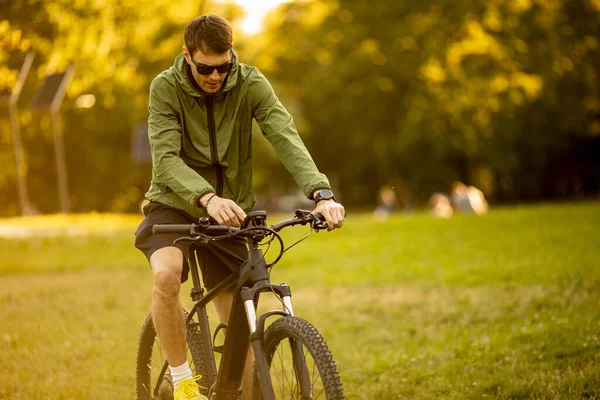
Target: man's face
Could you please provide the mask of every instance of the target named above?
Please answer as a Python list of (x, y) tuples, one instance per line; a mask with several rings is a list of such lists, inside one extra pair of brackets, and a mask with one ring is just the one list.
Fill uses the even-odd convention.
[[(223, 53), (204, 53), (200, 50), (197, 50), (192, 56), (184, 45), (184, 54), (188, 63), (191, 67), (192, 73), (199, 87), (205, 92), (211, 94), (218, 92), (223, 84), (228, 72), (219, 73), (216, 68), (217, 67), (232, 61), (230, 51)], [(197, 68), (199, 66), (215, 66), (210, 73), (211, 74), (205, 75), (198, 73)]]

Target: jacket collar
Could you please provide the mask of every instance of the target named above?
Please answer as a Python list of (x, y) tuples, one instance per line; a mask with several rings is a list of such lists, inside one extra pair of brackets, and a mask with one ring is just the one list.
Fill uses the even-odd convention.
[[(174, 64), (171, 68), (177, 82), (184, 91), (188, 94), (195, 97), (204, 97), (208, 95), (196, 87), (190, 80), (192, 76), (189, 72), (189, 65), (185, 59), (184, 54), (182, 53), (175, 58)], [(238, 77), (239, 63), (237, 53), (233, 48), (232, 50), (233, 65), (226, 78), (223, 87), (214, 96), (218, 97), (231, 89), (236, 85)]]

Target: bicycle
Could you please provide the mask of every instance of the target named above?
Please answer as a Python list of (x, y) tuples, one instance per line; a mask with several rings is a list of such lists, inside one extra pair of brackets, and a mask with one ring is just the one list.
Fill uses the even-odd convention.
[[(285, 283), (277, 285), (270, 282), (270, 270), (281, 258), (286, 251), (308, 237), (313, 231), (326, 228), (321, 216), (302, 210), (296, 210), (295, 217), (267, 227), (265, 211), (251, 211), (240, 228), (211, 225), (208, 218), (200, 218), (199, 224), (173, 225), (154, 225), (153, 233), (167, 232), (185, 235), (178, 239), (190, 242), (189, 260), (193, 286), (190, 295), (195, 305), (186, 315), (188, 358), (195, 375), (201, 375), (199, 382), (202, 393), (212, 400), (237, 400), (241, 398), (241, 384), (249, 342), (252, 346), (255, 360), (252, 370), (252, 400), (315, 399), (337, 400), (344, 399), (343, 390), (335, 362), (323, 338), (309, 322), (294, 315), (290, 287)], [(150, 314), (144, 322), (138, 346), (136, 381), (137, 400), (172, 399), (173, 387), (166, 360), (162, 353)], [(206, 293), (200, 282), (198, 261), (196, 249), (212, 240), (222, 240), (240, 235), (245, 238), (248, 246), (248, 258), (237, 272)], [(219, 324), (211, 338), (206, 306), (219, 292), (233, 288), (233, 303), (228, 324)], [(286, 249), (278, 232), (285, 227), (310, 224), (311, 232)], [(260, 293), (273, 292), (282, 305), (282, 310), (272, 310), (256, 316)], [(274, 261), (268, 265), (260, 245), (270, 245), (275, 238), (280, 242), (280, 252)], [(213, 345), (220, 330), (226, 331), (223, 346)], [(220, 366), (217, 371), (214, 353), (221, 353)], [(267, 318), (278, 317), (265, 329)]]

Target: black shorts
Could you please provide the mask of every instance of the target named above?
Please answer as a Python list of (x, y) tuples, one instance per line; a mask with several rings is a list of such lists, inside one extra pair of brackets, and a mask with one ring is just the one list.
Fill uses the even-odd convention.
[[(160, 203), (152, 202), (142, 207), (145, 217), (135, 233), (135, 246), (150, 260), (151, 255), (158, 249), (170, 246), (180, 247), (184, 255), (184, 259), (181, 282), (188, 280), (189, 266), (187, 259), (190, 247), (189, 243), (181, 242), (173, 244), (174, 240), (182, 236), (181, 234), (152, 234), (152, 227), (156, 224), (185, 224), (196, 223), (197, 219), (181, 210)], [(234, 238), (210, 242), (206, 245), (194, 246), (197, 252), (204, 284), (208, 289), (213, 288), (230, 275), (238, 270), (248, 257), (248, 250), (244, 238)]]

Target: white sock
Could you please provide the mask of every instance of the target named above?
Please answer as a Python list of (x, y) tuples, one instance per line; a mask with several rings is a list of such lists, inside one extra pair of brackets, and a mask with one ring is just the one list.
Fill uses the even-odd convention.
[(170, 370), (173, 381), (174, 389), (176, 389), (180, 382), (185, 379), (192, 378), (192, 372), (189, 366), (188, 360), (185, 363), (177, 367), (173, 367), (169, 366), (169, 370)]

